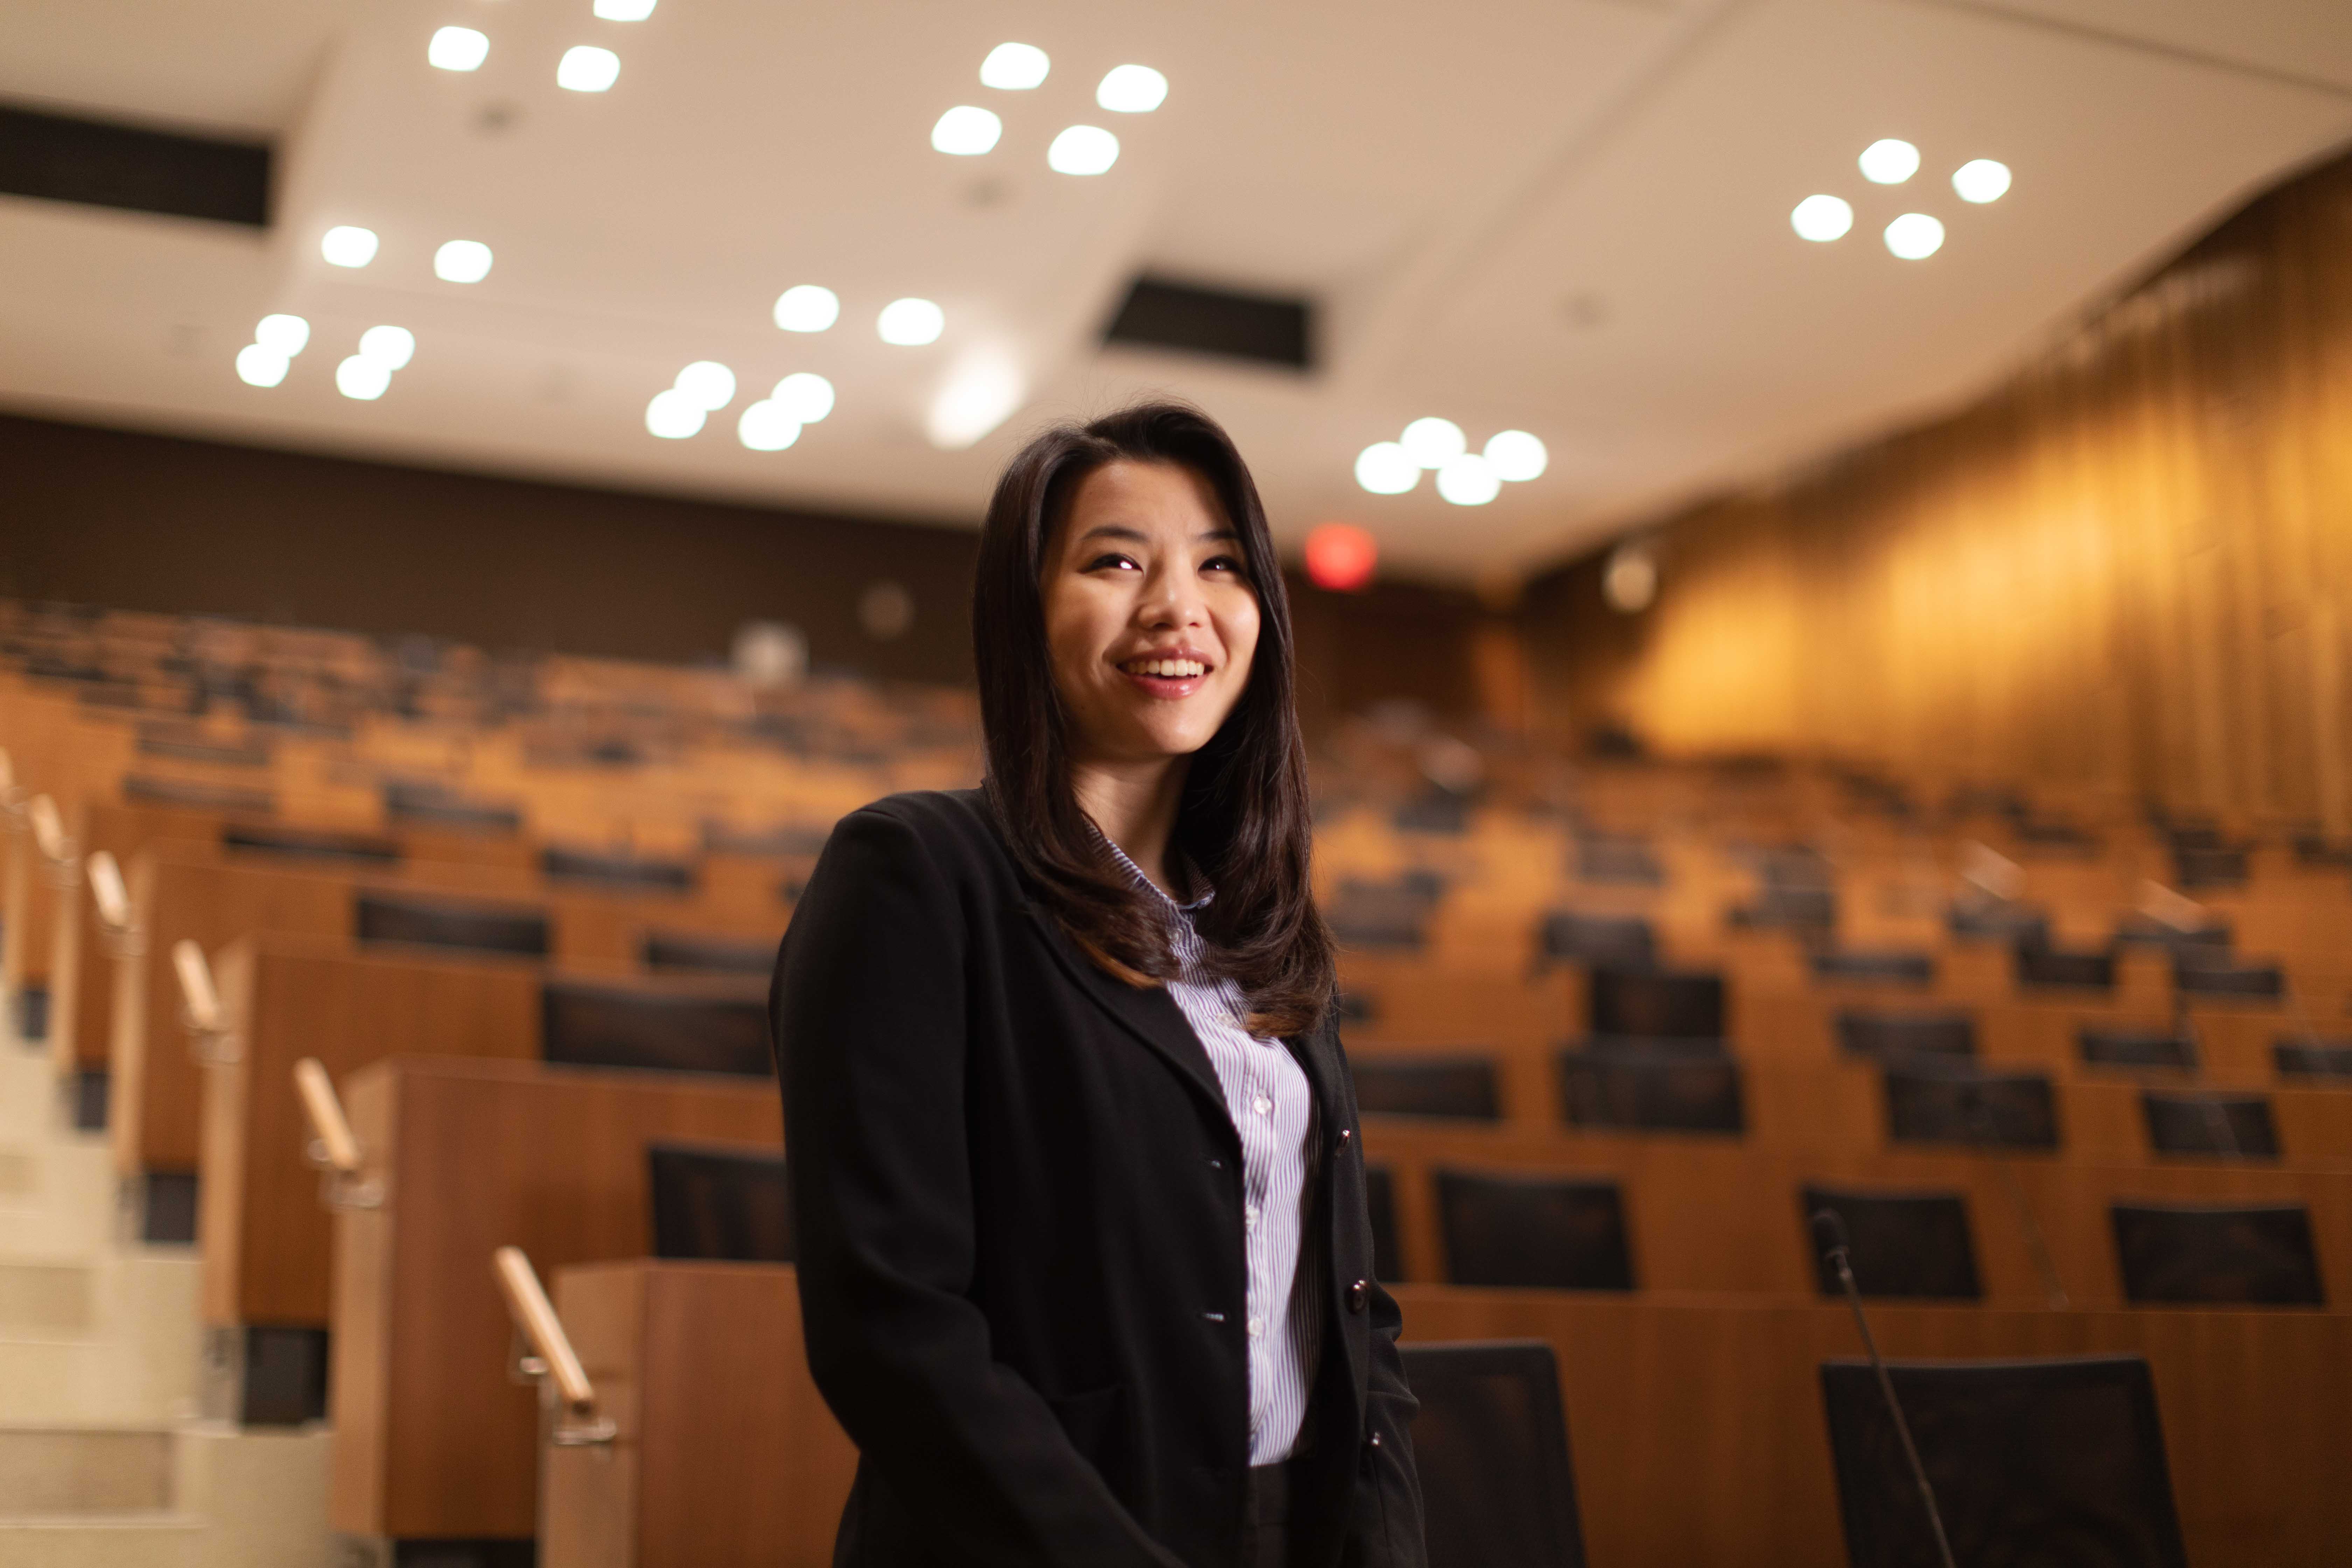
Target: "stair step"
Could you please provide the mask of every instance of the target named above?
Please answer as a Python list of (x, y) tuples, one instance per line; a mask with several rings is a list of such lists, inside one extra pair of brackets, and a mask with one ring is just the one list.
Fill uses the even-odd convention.
[(194, 1516), (176, 1512), (148, 1511), (105, 1515), (35, 1518), (0, 1518), (0, 1561), (12, 1568), (207, 1568), (205, 1521)]
[(168, 1512), (173, 1503), (174, 1435), (162, 1428), (0, 1427), (0, 1518)]

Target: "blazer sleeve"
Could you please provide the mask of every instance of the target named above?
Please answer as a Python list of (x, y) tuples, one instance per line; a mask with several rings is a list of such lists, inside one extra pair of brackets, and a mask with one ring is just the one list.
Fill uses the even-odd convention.
[(780, 955), (770, 1006), (783, 1096), (806, 1348), (814, 1381), (868, 1465), (932, 1531), (942, 1560), (993, 1564), (1180, 1565), (1147, 1535), (1070, 1442), (1044, 1398), (1025, 1379), (992, 1358), (988, 1321), (966, 1295), (974, 1274), (974, 1235), (964, 1111), (968, 917), (954, 881), (910, 826), (893, 814), (868, 808), (846, 817), (831, 837), (797, 907)]

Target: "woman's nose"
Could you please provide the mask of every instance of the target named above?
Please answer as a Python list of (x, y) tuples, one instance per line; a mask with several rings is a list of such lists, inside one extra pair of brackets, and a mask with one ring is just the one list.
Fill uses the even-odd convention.
[(1204, 619), (1205, 612), (1197, 574), (1181, 567), (1155, 570), (1147, 582), (1145, 595), (1138, 608), (1142, 624), (1153, 626), (1198, 625)]

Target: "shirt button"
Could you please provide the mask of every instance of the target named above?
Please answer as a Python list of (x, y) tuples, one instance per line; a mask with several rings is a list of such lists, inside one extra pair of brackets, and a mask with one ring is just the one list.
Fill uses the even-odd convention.
[(1254, 1205), (1247, 1205), (1244, 1211), (1245, 1226), (1254, 1228), (1259, 1217), (1258, 1208)]
[(1252, 1100), (1252, 1109), (1257, 1114), (1263, 1116), (1268, 1115), (1272, 1109), (1272, 1101), (1268, 1097), (1261, 1093)]
[(1255, 1338), (1262, 1335), (1264, 1326), (1263, 1320), (1256, 1316), (1252, 1316), (1246, 1321), (1246, 1331), (1249, 1336)]

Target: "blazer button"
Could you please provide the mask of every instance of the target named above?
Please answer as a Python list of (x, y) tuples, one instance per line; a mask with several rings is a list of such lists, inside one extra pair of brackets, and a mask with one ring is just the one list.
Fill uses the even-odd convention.
[(1352, 1129), (1343, 1127), (1338, 1133), (1339, 1141), (1343, 1144), (1350, 1141), (1352, 1134)]
[(1347, 1293), (1347, 1301), (1349, 1311), (1361, 1314), (1367, 1310), (1369, 1295), (1368, 1281), (1360, 1279), (1349, 1285)]
[(1368, 1440), (1368, 1446), (1372, 1448), (1378, 1449), (1382, 1446), (1381, 1435), (1376, 1432), (1370, 1435)]

